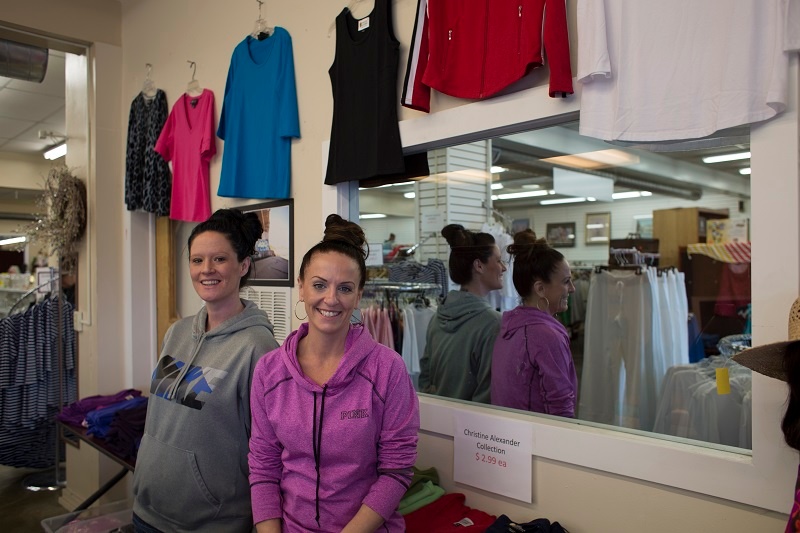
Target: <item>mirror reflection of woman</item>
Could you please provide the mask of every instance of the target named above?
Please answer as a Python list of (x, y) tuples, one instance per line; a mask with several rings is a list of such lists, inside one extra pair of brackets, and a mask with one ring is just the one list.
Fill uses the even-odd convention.
[(473, 232), (457, 224), (449, 224), (441, 232), (451, 248), (448, 266), (450, 277), (454, 283), (461, 285), (460, 290), (450, 291), (439, 307), (429, 326), (424, 354), (420, 361), (419, 391), (448, 397), (490, 404), (491, 359), (494, 342), (500, 327), (500, 315), (487, 301), (488, 292), (503, 288), (503, 274), (507, 270), (493, 236), (487, 233)]
[(553, 315), (567, 310), (570, 295), (575, 291), (568, 262), (560, 252), (550, 246), (545, 239), (537, 239), (535, 233), (529, 229), (514, 235), (514, 243), (507, 248), (513, 259), (513, 283), (522, 300), (521, 305), (503, 315), (501, 330), (494, 347), (492, 362), (492, 404), (500, 406), (574, 418), (577, 399), (577, 377), (571, 353), (569, 337), (566, 329)]

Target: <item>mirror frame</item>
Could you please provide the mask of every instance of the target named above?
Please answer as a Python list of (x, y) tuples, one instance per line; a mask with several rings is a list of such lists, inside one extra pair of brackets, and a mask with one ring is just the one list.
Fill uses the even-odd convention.
[[(783, 513), (790, 508), (797, 454), (785, 445), (779, 428), (788, 387), (766, 377), (753, 375), (753, 451), (749, 456), (740, 449), (719, 447), (713, 449), (688, 442), (680, 442), (534, 414), (500, 410), (420, 393), (421, 432), (452, 437), (455, 430), (455, 414), (459, 411), (479, 412), (501, 419), (526, 421), (530, 426), (534, 456), (717, 497)], [(798, 142), (799, 136), (797, 101), (798, 62), (796, 54), (790, 62), (789, 105), (781, 115), (751, 128), (751, 144), (753, 177), (751, 213), (753, 250), (753, 338), (756, 345), (785, 339), (787, 313), (800, 289), (800, 201)], [(566, 100), (548, 98), (547, 87), (540, 87), (456, 107), (399, 123), (406, 154), (532, 129), (537, 129), (579, 118), (580, 84), (574, 97)], [(357, 187), (323, 187), (323, 205), (336, 206), (339, 214), (358, 221)], [(776, 235), (768, 229), (775, 224), (790, 231)], [(769, 280), (782, 279), (781, 287)], [(325, 156), (328, 143), (321, 147)]]

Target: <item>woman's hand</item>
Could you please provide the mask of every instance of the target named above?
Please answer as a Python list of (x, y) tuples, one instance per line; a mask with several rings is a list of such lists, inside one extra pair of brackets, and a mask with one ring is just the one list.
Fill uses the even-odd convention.
[(384, 520), (379, 514), (366, 505), (362, 504), (359, 510), (350, 522), (346, 525), (342, 531), (342, 533), (373, 533), (383, 524)]
[(276, 518), (260, 522), (255, 525), (257, 533), (281, 533), (282, 531), (281, 520)]

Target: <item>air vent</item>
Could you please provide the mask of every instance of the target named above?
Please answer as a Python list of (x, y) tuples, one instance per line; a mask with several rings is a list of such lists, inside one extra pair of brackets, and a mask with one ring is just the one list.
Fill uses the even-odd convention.
[(240, 297), (254, 302), (259, 308), (266, 312), (274, 327), (274, 336), (281, 345), (291, 331), (290, 298), (290, 288), (280, 288), (256, 286), (246, 286), (240, 292)]
[(20, 43), (0, 38), (0, 76), (40, 83), (44, 80), (46, 74), (49, 54), (47, 49)]

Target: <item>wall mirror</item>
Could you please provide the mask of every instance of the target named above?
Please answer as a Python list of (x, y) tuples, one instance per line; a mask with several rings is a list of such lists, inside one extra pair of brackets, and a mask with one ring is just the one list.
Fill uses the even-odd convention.
[[(750, 265), (749, 228), (750, 191), (749, 130), (747, 126), (719, 132), (708, 139), (670, 143), (610, 143), (579, 135), (576, 113), (563, 122), (531, 131), (518, 131), (462, 144), (438, 146), (428, 151), (429, 177), (359, 190), (359, 218), (371, 247), (380, 246), (382, 254), (375, 254), (363, 306), (378, 305), (414, 306), (434, 321), (437, 301), (446, 291), (424, 285), (437, 279), (413, 277), (418, 268), (437, 261), (447, 266), (449, 249), (439, 230), (446, 224), (457, 223), (473, 230), (508, 236), (521, 229), (532, 228), (538, 236), (549, 237), (559, 228), (557, 245), (571, 266), (575, 287), (569, 310), (557, 317), (568, 329), (578, 380), (577, 423), (597, 424), (669, 439), (689, 439), (694, 445), (735, 447), (744, 453), (751, 448), (751, 374), (728, 359), (749, 344)], [(502, 312), (519, 304), (509, 277), (502, 292), (490, 295), (490, 302)], [(718, 386), (715, 377), (719, 367), (727, 368), (729, 379)], [(421, 353), (425, 338), (416, 338)]]

